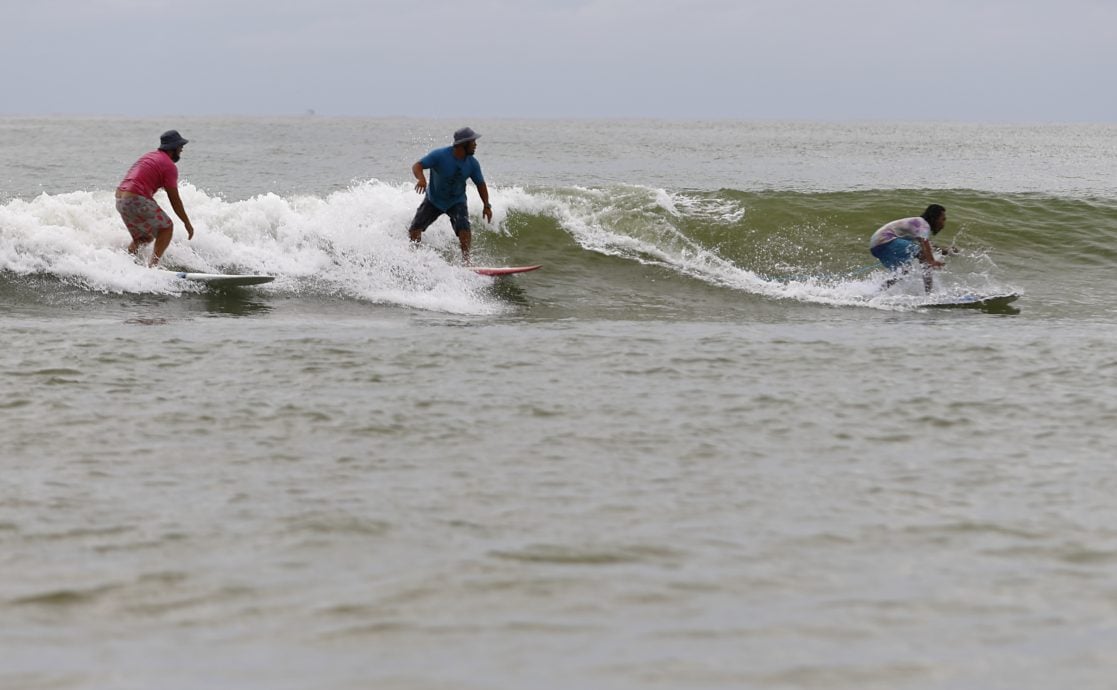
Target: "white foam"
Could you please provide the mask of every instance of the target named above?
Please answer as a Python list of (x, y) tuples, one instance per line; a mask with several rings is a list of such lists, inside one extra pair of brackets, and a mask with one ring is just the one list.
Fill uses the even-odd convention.
[[(408, 240), (406, 229), (420, 200), (410, 186), (369, 181), (323, 198), (310, 196), (286, 198), (270, 194), (230, 203), (185, 183), (179, 189), (196, 233), (190, 242), (177, 218), (175, 236), (164, 257), (163, 266), (200, 272), (257, 273), (276, 275), (277, 281), (259, 289), (295, 293), (326, 293), (355, 299), (463, 314), (499, 313), (507, 307), (490, 296), (490, 280), (461, 269), (457, 240), (445, 219), (438, 221), (424, 234), (424, 246), (415, 249)], [(88, 289), (110, 293), (183, 293), (203, 288), (174, 279), (170, 271), (150, 271), (126, 252), (130, 238), (117, 213), (111, 191), (42, 195), (29, 201), (14, 200), (0, 206), (0, 270), (22, 275), (49, 274)], [(155, 199), (169, 212), (169, 202), (162, 192)]]

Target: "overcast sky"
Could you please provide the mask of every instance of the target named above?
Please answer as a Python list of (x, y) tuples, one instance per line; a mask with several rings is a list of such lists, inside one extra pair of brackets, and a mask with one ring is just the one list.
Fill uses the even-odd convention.
[(881, 119), (999, 122), (1116, 122), (1117, 112), (1117, 0), (547, 0), (0, 0), (0, 115), (302, 115), (481, 117), (616, 117), (841, 120)]

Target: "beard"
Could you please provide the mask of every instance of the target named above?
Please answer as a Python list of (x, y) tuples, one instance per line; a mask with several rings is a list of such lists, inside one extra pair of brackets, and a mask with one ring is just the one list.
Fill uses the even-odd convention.
[(180, 160), (180, 153), (177, 151), (170, 151), (169, 154), (172, 161), (176, 163)]

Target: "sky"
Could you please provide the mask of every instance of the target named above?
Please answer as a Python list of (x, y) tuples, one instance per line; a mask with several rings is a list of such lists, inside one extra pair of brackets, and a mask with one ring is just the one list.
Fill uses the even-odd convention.
[(844, 121), (875, 120), (990, 122), (1117, 122), (1117, 0), (557, 0), (0, 0), (0, 115), (99, 115), (143, 117), (173, 115), (303, 115), (392, 117), (627, 118)]

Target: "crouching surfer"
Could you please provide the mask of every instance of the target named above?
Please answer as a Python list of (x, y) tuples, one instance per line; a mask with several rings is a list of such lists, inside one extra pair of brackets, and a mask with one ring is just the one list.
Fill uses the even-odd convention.
[[(892, 286), (917, 263), (921, 264), (925, 292), (930, 293), (933, 287), (932, 270), (943, 267), (944, 263), (936, 259), (930, 240), (944, 228), (946, 221), (946, 208), (937, 204), (930, 204), (921, 216), (894, 220), (877, 229), (871, 237), (869, 245), (871, 254), (887, 268), (897, 274), (885, 281), (884, 290)], [(948, 249), (945, 253), (954, 253)]]

